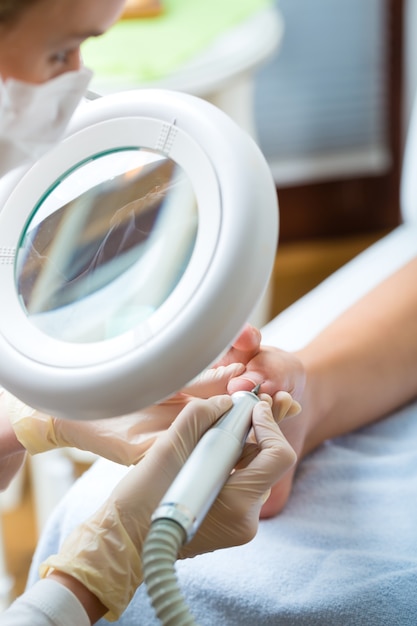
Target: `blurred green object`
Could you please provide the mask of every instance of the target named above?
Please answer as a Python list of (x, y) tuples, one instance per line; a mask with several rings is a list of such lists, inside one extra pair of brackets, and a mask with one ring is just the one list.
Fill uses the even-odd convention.
[(85, 65), (101, 76), (122, 78), (127, 83), (147, 83), (162, 79), (190, 60), (207, 47), (217, 38), (258, 11), (271, 6), (271, 0), (164, 0), (164, 13), (157, 17), (126, 20), (119, 21), (105, 34), (97, 38), (87, 40), (82, 47), (82, 54)]

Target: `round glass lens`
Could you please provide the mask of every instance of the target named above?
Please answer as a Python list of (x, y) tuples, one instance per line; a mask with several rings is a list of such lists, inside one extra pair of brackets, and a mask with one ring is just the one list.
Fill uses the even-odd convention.
[(24, 231), (16, 259), (16, 283), (21, 303), (31, 321), (46, 334), (64, 341), (85, 343), (105, 341), (143, 324), (167, 299), (181, 278), (189, 262), (196, 240), (198, 224), (198, 207), (192, 184), (184, 170), (171, 159), (150, 150), (126, 148), (96, 156), (78, 165), (55, 182), (37, 205)]

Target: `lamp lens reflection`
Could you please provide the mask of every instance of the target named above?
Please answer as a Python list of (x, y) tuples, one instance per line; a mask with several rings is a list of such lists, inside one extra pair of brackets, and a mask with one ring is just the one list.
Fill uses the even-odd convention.
[(18, 251), (16, 263), (16, 283), (21, 303), (30, 320), (46, 334), (64, 341), (85, 343), (105, 341), (143, 324), (166, 300), (180, 280), (187, 266), (195, 244), (198, 226), (198, 207), (192, 184), (184, 170), (172, 160), (154, 151), (128, 148), (100, 154), (70, 170), (52, 186), (37, 205), (25, 229)]

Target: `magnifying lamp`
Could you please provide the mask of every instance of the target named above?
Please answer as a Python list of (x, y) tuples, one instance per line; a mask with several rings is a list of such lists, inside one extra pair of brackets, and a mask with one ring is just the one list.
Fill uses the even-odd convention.
[(265, 160), (254, 141), (220, 110), (194, 96), (163, 90), (139, 90), (105, 96), (80, 107), (64, 140), (29, 169), (9, 177), (0, 189), (0, 383), (27, 404), (55, 416), (76, 419), (93, 419), (127, 414), (161, 400), (180, 389), (229, 348), (267, 287), (276, 252), (278, 229), (278, 210), (275, 186)]

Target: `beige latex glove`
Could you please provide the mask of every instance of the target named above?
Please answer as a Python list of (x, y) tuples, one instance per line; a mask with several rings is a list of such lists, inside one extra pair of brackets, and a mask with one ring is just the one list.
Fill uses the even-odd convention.
[(6, 489), (23, 464), (25, 459), (26, 451), (21, 447), (16, 438), (8, 417), (6, 402), (6, 391), (0, 387), (0, 492)]
[(71, 447), (89, 451), (118, 463), (129, 465), (137, 463), (141, 457), (154, 441), (159, 431), (166, 430), (185, 405), (191, 400), (191, 396), (204, 398), (225, 393), (230, 379), (241, 374), (245, 367), (240, 362), (223, 367), (206, 370), (181, 392), (164, 402), (144, 409), (131, 415), (92, 421), (82, 421), (58, 419), (31, 408), (7, 392), (7, 407), (11, 423), (17, 438), (27, 451), (32, 455), (56, 448)]
[[(82, 583), (109, 609), (106, 619), (116, 620), (125, 609), (143, 578), (141, 557), (144, 540), (149, 530), (151, 515), (202, 435), (233, 404), (229, 396), (218, 396), (207, 400), (194, 400), (187, 405), (168, 430), (163, 433), (140, 462), (128, 472), (98, 511), (71, 533), (64, 543), (59, 554), (51, 557), (41, 566), (41, 576), (45, 577), (53, 569), (70, 575)], [(180, 557), (190, 556), (247, 542), (255, 535), (258, 525), (259, 513), (267, 491), (295, 462), (295, 454), (275, 422), (268, 402), (258, 402), (253, 411), (254, 442), (247, 444), (241, 465), (231, 476), (196, 535), (182, 551)], [(291, 397), (286, 393), (283, 397), (283, 413), (292, 407)]]

